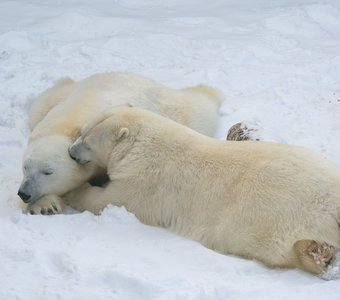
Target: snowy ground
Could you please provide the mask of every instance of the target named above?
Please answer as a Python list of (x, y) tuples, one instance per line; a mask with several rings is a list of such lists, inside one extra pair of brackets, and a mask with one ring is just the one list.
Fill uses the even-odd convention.
[(233, 124), (243, 120), (258, 127), (261, 135), (265, 138), (304, 146), (340, 163), (340, 1), (336, 0), (195, 0), (115, 0), (53, 0), (8, 1), (0, 0), (0, 7), (0, 215), (0, 300), (23, 299), (99, 299), (181, 299), (185, 300), (228, 299), (340, 299), (340, 281), (324, 281), (296, 270), (270, 270), (255, 262), (217, 254), (196, 243), (182, 238), (161, 229), (144, 226), (132, 215), (121, 209), (111, 207), (98, 217), (88, 213), (53, 216), (32, 216), (24, 214), (13, 205), (21, 177), (21, 158), (27, 141), (26, 112), (32, 98), (59, 78), (66, 75), (78, 79), (103, 71), (129, 71), (144, 74), (173, 87), (181, 87), (199, 83), (209, 84), (220, 88), (226, 96), (217, 137), (224, 137), (228, 128)]

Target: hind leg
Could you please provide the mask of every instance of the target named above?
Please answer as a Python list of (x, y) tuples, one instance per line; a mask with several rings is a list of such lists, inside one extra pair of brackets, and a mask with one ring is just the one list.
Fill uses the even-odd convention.
[[(294, 249), (297, 256), (298, 262), (296, 266), (306, 271), (317, 274), (326, 279), (329, 279), (325, 275), (329, 273), (330, 271), (336, 267), (337, 260), (337, 252), (335, 247), (324, 242), (319, 242), (312, 240), (298, 240), (294, 245)], [(338, 278), (339, 275), (333, 274)]]

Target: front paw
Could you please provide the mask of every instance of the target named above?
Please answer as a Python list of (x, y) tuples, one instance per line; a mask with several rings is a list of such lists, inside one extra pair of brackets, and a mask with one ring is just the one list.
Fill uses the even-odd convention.
[(63, 199), (55, 195), (46, 195), (41, 198), (36, 202), (32, 204), (28, 205), (26, 211), (32, 215), (36, 214), (49, 215), (60, 214), (64, 211), (65, 205)]

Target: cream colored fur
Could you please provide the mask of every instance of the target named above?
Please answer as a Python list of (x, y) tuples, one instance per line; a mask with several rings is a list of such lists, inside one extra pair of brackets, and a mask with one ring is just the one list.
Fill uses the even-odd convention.
[[(123, 206), (135, 214), (143, 223), (167, 228), (183, 236), (200, 242), (204, 245), (219, 252), (233, 254), (256, 259), (271, 267), (298, 267), (311, 272), (319, 272), (314, 261), (305, 263), (308, 247), (314, 247), (313, 240), (326, 243), (339, 250), (340, 244), (339, 214), (340, 210), (340, 168), (319, 156), (299, 147), (267, 142), (228, 142), (211, 139), (172, 121), (147, 111), (135, 108), (122, 107), (113, 109), (109, 118), (107, 113), (97, 118), (84, 128), (82, 136), (71, 146), (70, 151), (78, 160), (86, 159), (101, 167), (106, 167), (111, 181), (104, 188), (84, 186), (76, 193), (68, 195), (68, 201), (76, 208), (82, 211), (87, 210), (97, 214), (108, 204)], [(311, 240), (297, 243), (294, 250), (295, 243), (302, 240)]]
[[(52, 208), (52, 204), (43, 197), (50, 199), (49, 194), (60, 196), (78, 187), (100, 172), (98, 168), (91, 166), (82, 167), (72, 161), (68, 155), (67, 150), (73, 141), (79, 136), (81, 127), (98, 113), (113, 106), (129, 104), (147, 109), (167, 117), (207, 135), (213, 135), (217, 124), (219, 107), (222, 101), (222, 96), (218, 90), (202, 85), (184, 89), (171, 89), (154, 81), (138, 75), (127, 73), (106, 73), (95, 75), (77, 82), (70, 79), (62, 79), (53, 87), (44, 92), (33, 104), (29, 113), (29, 125), (32, 131), (29, 138), (29, 143), (23, 160), (24, 172), (24, 178), (20, 190), (29, 191), (25, 194), (34, 194), (31, 198), (33, 202), (28, 208), (32, 213), (39, 213)], [(43, 175), (44, 169), (52, 169), (54, 174), (47, 176)], [(41, 202), (34, 202), (41, 197)], [(62, 203), (57, 207), (63, 207)]]

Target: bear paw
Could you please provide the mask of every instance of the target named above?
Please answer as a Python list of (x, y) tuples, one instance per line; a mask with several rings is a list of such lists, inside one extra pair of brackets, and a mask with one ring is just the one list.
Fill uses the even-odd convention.
[(236, 141), (255, 140), (260, 140), (256, 138), (254, 138), (252, 137), (252, 133), (257, 129), (249, 128), (244, 124), (242, 123), (236, 123), (229, 129), (226, 140), (231, 141)]
[(340, 251), (337, 251), (332, 260), (332, 263), (327, 266), (327, 270), (319, 276), (323, 279), (326, 280), (330, 280), (339, 279), (340, 277)]
[(60, 214), (63, 212), (65, 205), (63, 200), (59, 197), (55, 195), (46, 195), (38, 200), (38, 201), (28, 206), (26, 210), (31, 214), (33, 215), (37, 214), (48, 215)]

